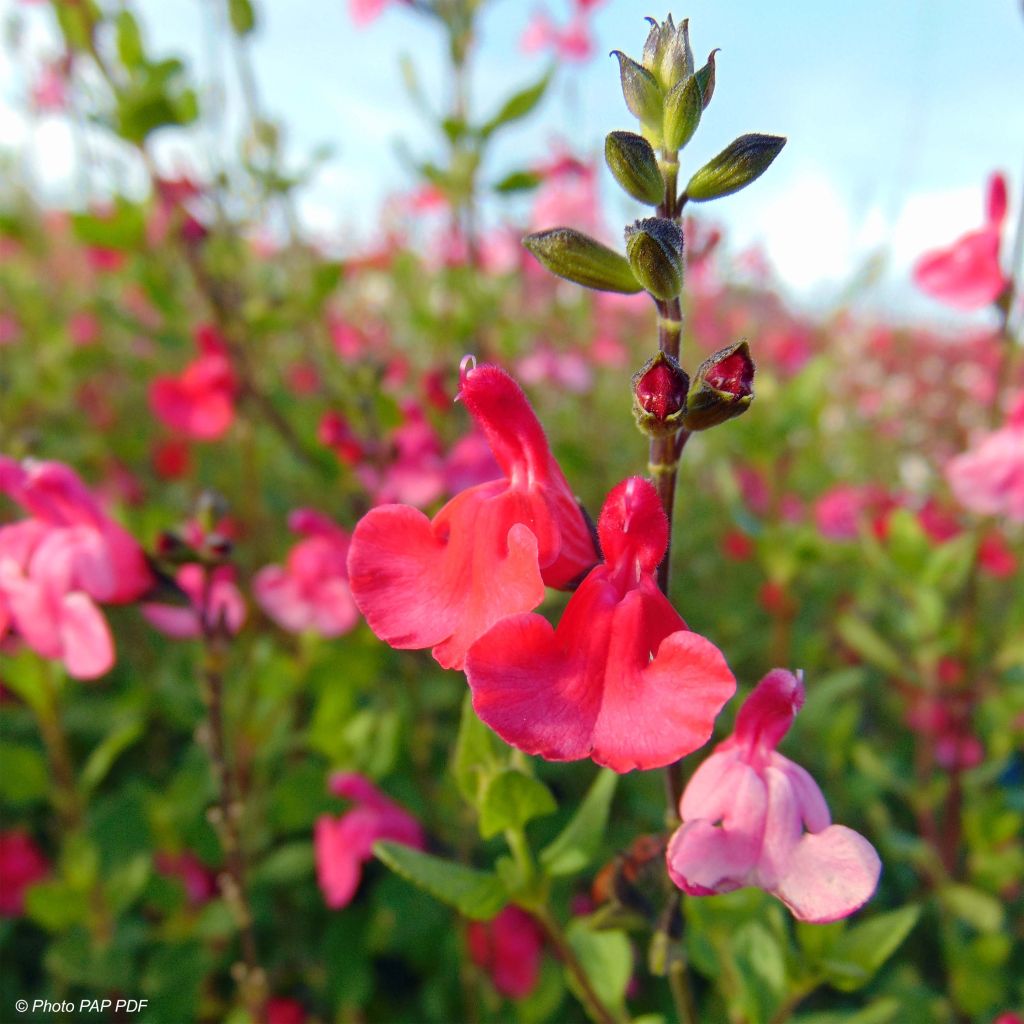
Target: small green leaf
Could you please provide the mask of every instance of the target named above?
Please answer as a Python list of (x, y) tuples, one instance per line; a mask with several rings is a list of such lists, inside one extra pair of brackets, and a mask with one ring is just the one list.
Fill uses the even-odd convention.
[(840, 637), (854, 652), (862, 657), (865, 661), (890, 674), (899, 676), (904, 673), (903, 661), (895, 650), (877, 633), (873, 627), (853, 613), (842, 616), (838, 621), (836, 627)]
[(48, 881), (29, 886), (25, 893), (25, 914), (49, 932), (62, 932), (87, 919), (89, 908), (87, 894), (64, 881)]
[(493, 185), (494, 192), (501, 194), (533, 190), (541, 183), (542, 177), (534, 172), (522, 170), (511, 172)]
[(495, 115), (480, 128), (480, 136), (486, 139), (498, 128), (527, 116), (541, 101), (552, 79), (552, 71), (549, 70), (537, 81), (512, 95), (502, 106)]
[(12, 804), (24, 804), (43, 800), (48, 792), (49, 774), (45, 757), (40, 750), (32, 746), (5, 741), (3, 749), (3, 769), (0, 773), (0, 797)]
[(612, 801), (617, 785), (618, 775), (610, 769), (604, 768), (598, 773), (578, 809), (563, 830), (540, 854), (540, 862), (549, 875), (560, 876), (575, 874), (589, 865), (598, 853), (607, 825)]
[(90, 754), (81, 773), (81, 782), (83, 793), (87, 794), (95, 789), (107, 774), (119, 755), (131, 746), (141, 737), (144, 728), (142, 720), (136, 719), (114, 729)]
[(912, 905), (876, 916), (848, 930), (833, 946), (822, 962), (829, 984), (842, 991), (853, 991), (866, 985), (901, 944), (915, 925), (920, 915), (920, 907)]
[(557, 810), (557, 804), (549, 789), (540, 781), (519, 771), (507, 770), (489, 779), (484, 788), (480, 803), (480, 834), (485, 839), (493, 837), (506, 829), (520, 829), (533, 818), (553, 813)]
[(460, 725), (451, 762), (451, 770), (460, 792), (466, 801), (477, 807), (480, 798), (484, 779), (502, 767), (502, 743), (491, 730), (479, 720), (472, 706), (472, 694), (467, 692), (463, 702)]
[(126, 9), (122, 9), (118, 14), (115, 21), (116, 35), (116, 44), (119, 58), (122, 64), (130, 70), (140, 67), (145, 61), (145, 54), (140, 30), (136, 18)]
[(995, 933), (1002, 929), (1005, 918), (1004, 906), (995, 897), (982, 890), (964, 884), (951, 884), (940, 889), (938, 895), (940, 900), (952, 914), (981, 932), (986, 933)]
[(486, 920), (495, 916), (507, 902), (507, 894), (499, 878), (495, 875), (436, 857), (397, 843), (379, 842), (374, 845), (374, 854), (398, 875), (471, 919)]
[[(619, 1011), (623, 1007), (626, 990), (633, 972), (633, 959), (632, 948), (626, 935), (620, 931), (596, 931), (591, 928), (589, 918), (577, 917), (570, 922), (565, 934), (584, 969), (596, 994), (603, 1004), (614, 1011)], [(567, 971), (567, 981), (574, 994), (581, 996), (576, 979)]]

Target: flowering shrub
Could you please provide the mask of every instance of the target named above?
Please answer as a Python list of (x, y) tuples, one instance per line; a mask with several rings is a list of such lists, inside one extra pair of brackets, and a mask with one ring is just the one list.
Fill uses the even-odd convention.
[[(509, 155), (493, 141), (529, 118), (597, 47), (599, 1), (531, 9), (509, 47), (556, 63), (481, 111), (470, 74), (486, 5), (476, 0), (364, 0), (344, 5), (355, 27), (390, 21), (444, 38), (451, 108), (440, 112), (405, 70), (439, 146), (410, 160), (418, 177), (382, 211), (371, 243), (335, 258), (308, 239), (297, 211), (305, 179), (261, 99), (249, 52), (262, 15), (248, 0), (225, 1), (223, 27), (244, 83), (245, 134), (238, 159), (215, 173), (169, 165), (164, 144), (206, 138), (217, 104), (190, 67), (147, 38), (131, 4), (57, 0), (23, 7), (60, 50), (32, 57), (24, 109), (76, 123), (131, 167), (123, 181), (84, 164), (86, 190), (71, 210), (42, 207), (29, 180), (3, 192), (0, 210), (0, 1020), (18, 1001), (145, 1000), (135, 1020), (292, 1024), (334, 1021), (726, 1021), (737, 1024), (1015, 1021), (1024, 1005), (1022, 739), (1024, 732), (1024, 404), (1012, 181), (990, 177), (984, 226), (919, 260), (911, 278), (945, 318), (943, 329), (877, 322), (850, 307), (817, 317), (790, 308), (757, 252), (737, 256), (714, 210), (788, 157), (781, 136), (744, 134), (702, 165), (687, 147), (717, 111), (713, 100), (727, 59), (695, 60), (687, 21), (651, 21), (639, 60), (614, 50), (629, 126), (609, 110), (603, 165), (579, 138)], [(597, 201), (606, 171), (640, 213), (615, 243)]]

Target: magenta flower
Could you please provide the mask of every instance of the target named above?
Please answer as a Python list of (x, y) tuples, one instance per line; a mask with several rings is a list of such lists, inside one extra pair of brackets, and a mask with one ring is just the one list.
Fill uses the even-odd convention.
[(529, 995), (537, 985), (543, 949), (543, 934), (536, 920), (520, 908), (511, 905), (504, 908), (492, 921), (470, 921), (467, 930), (467, 943), (470, 959), (488, 973), (497, 991), (511, 999), (522, 999)]
[(913, 272), (915, 282), (921, 290), (953, 307), (964, 310), (979, 309), (997, 300), (1010, 283), (999, 264), (1002, 227), (1007, 211), (1007, 184), (1003, 174), (995, 173), (989, 178), (986, 207), (986, 223), (982, 228), (964, 235), (949, 247), (926, 254), (917, 263)]
[(347, 565), (352, 593), (373, 632), (396, 649), (431, 648), (435, 658), (444, 668), (462, 668), (468, 647), (502, 617), (535, 608), (543, 599), (545, 585), (564, 588), (597, 560), (588, 527), (562, 473), (551, 454), (542, 429), (524, 394), (508, 374), (493, 366), (471, 366), (463, 362), (459, 395), (485, 435), (504, 476), (470, 488), (449, 501), (431, 521), (417, 509), (397, 504), (376, 507), (355, 526)]
[(189, 905), (193, 907), (200, 907), (212, 900), (217, 894), (216, 873), (188, 849), (174, 853), (161, 849), (154, 854), (154, 865), (159, 873), (166, 877), (178, 879), (184, 887)]
[(0, 917), (18, 917), (24, 913), (25, 892), (32, 885), (42, 880), (49, 874), (50, 864), (27, 832), (21, 829), (0, 832)]
[(176, 433), (191, 439), (210, 441), (221, 438), (233, 424), (238, 384), (224, 342), (212, 329), (200, 327), (195, 334), (200, 353), (178, 376), (166, 375), (158, 376), (151, 383), (149, 394), (150, 406), (156, 418)]
[(356, 773), (337, 773), (329, 780), (329, 790), (334, 795), (351, 801), (356, 805), (338, 819), (326, 814), (319, 817), (314, 829), (314, 843), (318, 883), (329, 908), (341, 909), (352, 900), (360, 882), (363, 864), (371, 858), (373, 845), (379, 840), (388, 840), (419, 849), (425, 849), (425, 837), (421, 827), (413, 816), (386, 796), (366, 778)]
[(169, 637), (177, 639), (193, 639), (222, 629), (233, 635), (241, 629), (246, 616), (245, 601), (235, 582), (235, 572), (232, 566), (218, 566), (209, 571), (197, 563), (187, 563), (176, 572), (175, 581), (188, 597), (189, 604), (176, 605), (152, 602), (142, 605), (142, 614), (152, 626)]
[(981, 515), (1001, 516), (1014, 522), (1024, 522), (1024, 395), (1012, 410), (1005, 426), (982, 437), (974, 446), (951, 460), (946, 467), (946, 476), (955, 497), (964, 508)]
[(653, 485), (638, 477), (620, 483), (608, 496), (597, 527), (605, 561), (590, 572), (570, 599), (556, 630), (539, 614), (515, 614), (502, 619), (470, 648), (465, 667), (477, 716), (511, 745), (549, 760), (574, 760), (588, 757), (619, 772), (659, 767), (675, 761), (707, 742), (716, 716), (735, 689), (735, 680), (718, 648), (690, 630), (659, 589), (653, 575), (667, 547), (668, 524)]
[(844, 826), (831, 824), (830, 813), (819, 787), (805, 770), (775, 750), (804, 701), (804, 687), (797, 675), (777, 668), (764, 677), (740, 708), (733, 735), (718, 745), (691, 778), (680, 803), (681, 827), (674, 833), (667, 851), (668, 873), (677, 886), (694, 896), (724, 893), (748, 886), (761, 887), (783, 901), (800, 921), (823, 923), (846, 917), (861, 907), (874, 893), (882, 865), (875, 850), (863, 836)]
[(18, 462), (0, 455), (0, 490), (29, 513), (29, 518), (0, 528), (0, 639), (9, 628), (42, 657), (63, 661), (69, 674), (78, 679), (93, 679), (107, 672), (115, 661), (112, 637), (96, 602), (123, 603), (134, 601), (152, 586), (153, 578), (140, 547), (128, 533), (104, 513), (96, 499), (68, 466), (54, 462)]
[(346, 563), (350, 539), (347, 533), (325, 516), (308, 509), (298, 509), (289, 516), (289, 527), (304, 538), (293, 547), (284, 566), (272, 565), (259, 570), (253, 581), (253, 592), (262, 609), (285, 630), (297, 633), (310, 630), (326, 637), (339, 636), (351, 630), (358, 620), (358, 613), (348, 583)]

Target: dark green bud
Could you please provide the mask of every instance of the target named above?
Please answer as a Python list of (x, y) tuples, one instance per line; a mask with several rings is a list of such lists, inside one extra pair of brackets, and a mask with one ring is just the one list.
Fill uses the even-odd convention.
[(622, 93), (628, 109), (638, 118), (644, 127), (661, 132), (663, 93), (660, 85), (652, 73), (617, 49), (610, 54), (618, 58), (619, 63)]
[(650, 205), (657, 205), (664, 200), (664, 182), (653, 147), (641, 136), (631, 132), (617, 131), (606, 136), (605, 149), (605, 159), (617, 183), (633, 198)]
[(687, 397), (686, 413), (683, 424), (687, 430), (694, 431), (707, 429), (744, 413), (753, 400), (753, 383), (755, 367), (745, 340), (716, 352), (698, 367)]
[(718, 50), (714, 49), (709, 55), (706, 65), (695, 73), (695, 77), (700, 88), (702, 97), (702, 108), (706, 109), (710, 102), (714, 93), (716, 72), (715, 56)]
[(756, 134), (750, 134), (739, 137), (692, 176), (685, 190), (686, 197), (695, 201), (712, 200), (738, 191), (759, 177), (774, 160), (787, 141), (784, 137)]
[(626, 248), (629, 264), (635, 276), (652, 296), (663, 301), (675, 298), (682, 291), (683, 275), (683, 238), (681, 228), (672, 220), (661, 218), (646, 218), (625, 229)]
[(523, 238), (523, 244), (543, 266), (556, 275), (592, 289), (632, 294), (640, 291), (643, 286), (636, 278), (626, 258), (583, 233), (570, 228), (558, 228), (531, 234)]
[(678, 84), (666, 95), (664, 106), (663, 146), (667, 152), (675, 152), (683, 148), (692, 137), (699, 123), (703, 107), (701, 90), (696, 77), (692, 75)]

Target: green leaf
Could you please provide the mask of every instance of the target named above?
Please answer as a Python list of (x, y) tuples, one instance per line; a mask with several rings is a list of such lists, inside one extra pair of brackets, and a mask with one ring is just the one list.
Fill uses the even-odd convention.
[[(625, 992), (633, 972), (633, 957), (631, 945), (626, 935), (620, 931), (595, 931), (590, 926), (590, 919), (576, 916), (570, 923), (566, 931), (566, 936), (584, 969), (596, 994), (602, 1003), (614, 1011), (619, 1011), (624, 1005)], [(572, 974), (567, 971), (566, 978), (570, 988), (578, 998), (582, 997), (578, 984)]]
[(313, 844), (306, 840), (299, 840), (285, 844), (271, 853), (258, 865), (253, 874), (254, 882), (273, 885), (297, 884), (312, 878), (315, 870), (315, 861)]
[(81, 772), (81, 783), (84, 794), (88, 794), (100, 784), (120, 754), (135, 743), (143, 735), (144, 726), (141, 720), (136, 719), (128, 722), (108, 734), (104, 739), (90, 754)]
[(493, 117), (480, 127), (480, 136), (485, 139), (500, 127), (526, 117), (541, 101), (552, 79), (552, 71), (548, 70), (539, 80), (514, 94), (507, 100)]
[(829, 984), (842, 991), (853, 991), (864, 986), (898, 948), (916, 924), (920, 915), (920, 906), (912, 905), (876, 916), (850, 929), (836, 942), (822, 962)]
[(521, 829), (533, 818), (553, 813), (558, 809), (552, 793), (542, 782), (517, 770), (507, 770), (489, 779), (484, 787), (480, 803), (480, 833), (483, 838), (490, 838), (507, 829)]
[(578, 809), (563, 830), (539, 855), (541, 864), (550, 876), (561, 876), (575, 874), (589, 865), (597, 855), (606, 829), (612, 801), (619, 776), (609, 768), (603, 768), (598, 773)]
[(480, 799), (484, 779), (502, 767), (502, 744), (493, 732), (479, 720), (472, 706), (472, 695), (467, 691), (462, 706), (460, 725), (451, 762), (451, 769), (458, 788), (465, 800), (476, 807)]
[(145, 63), (145, 54), (140, 29), (137, 21), (130, 11), (123, 9), (118, 14), (115, 21), (116, 35), (116, 43), (119, 59), (126, 68), (133, 70)]
[(793, 1024), (888, 1024), (901, 1020), (907, 1020), (904, 1003), (898, 998), (891, 996), (885, 996), (871, 1003), (863, 1009), (855, 1011), (837, 1011), (800, 1015), (793, 1018)]
[(32, 746), (5, 741), (3, 749), (3, 769), (0, 773), (0, 796), (3, 800), (12, 804), (24, 804), (39, 801), (45, 798), (48, 788), (49, 774), (45, 757), (41, 751)]
[(465, 916), (477, 920), (487, 920), (494, 917), (507, 902), (507, 894), (499, 878), (495, 875), (436, 857), (397, 843), (379, 842), (374, 845), (374, 854), (397, 874), (441, 901), (453, 907)]
[(25, 914), (48, 931), (56, 933), (62, 932), (85, 920), (89, 912), (88, 898), (86, 893), (63, 881), (49, 881), (30, 886), (25, 893)]
[(230, 23), (233, 30), (238, 36), (244, 36), (252, 32), (256, 25), (256, 17), (254, 8), (250, 0), (229, 0), (228, 6)]
[(83, 244), (118, 250), (134, 250), (143, 242), (145, 231), (145, 219), (142, 207), (119, 198), (115, 202), (113, 211), (107, 215), (97, 216), (86, 214), (73, 214), (71, 220), (73, 231), (77, 239)]
[(744, 1018), (752, 1023), (769, 1021), (774, 1008), (783, 1000), (786, 989), (786, 972), (784, 955), (778, 941), (764, 925), (753, 920), (740, 928), (731, 938), (731, 947), (741, 991), (737, 993), (745, 1009)]
[(852, 612), (841, 617), (837, 622), (836, 627), (840, 637), (852, 650), (867, 662), (892, 675), (901, 676), (904, 672), (903, 661), (894, 648), (877, 633), (873, 627)]
[(540, 175), (534, 172), (523, 170), (511, 172), (494, 184), (493, 190), (500, 194), (506, 194), (532, 190), (540, 184), (542, 179)]
[(999, 932), (1003, 927), (1005, 916), (1004, 906), (995, 897), (979, 889), (964, 884), (951, 884), (940, 889), (938, 895), (940, 900), (950, 912), (979, 931), (985, 933)]

